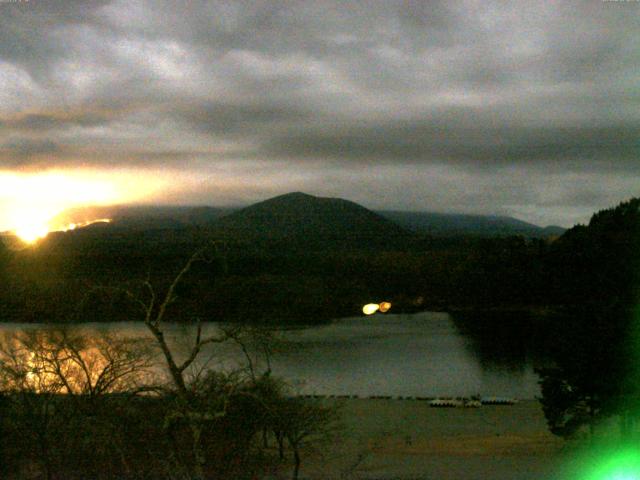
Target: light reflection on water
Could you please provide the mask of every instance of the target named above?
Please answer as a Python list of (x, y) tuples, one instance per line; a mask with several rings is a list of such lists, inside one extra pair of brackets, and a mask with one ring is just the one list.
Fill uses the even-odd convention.
[[(472, 347), (472, 340), (459, 333), (448, 314), (427, 312), (411, 315), (391, 315), (342, 319), (327, 325), (280, 331), (290, 345), (276, 353), (272, 360), (273, 374), (285, 378), (301, 393), (346, 395), (441, 396), (495, 395), (533, 398), (539, 394), (536, 375), (531, 364), (524, 360), (521, 364), (504, 367), (483, 363)], [(205, 347), (195, 370), (204, 367), (231, 370), (239, 367), (243, 362), (241, 353), (237, 346), (212, 344)], [(121, 323), (81, 324), (75, 328), (89, 335), (102, 333), (123, 335), (130, 338), (153, 338), (142, 323)], [(180, 361), (186, 357), (195, 336), (195, 325), (166, 324), (165, 337)], [(25, 324), (0, 324), (0, 332), (39, 327)], [(219, 329), (216, 323), (206, 323), (203, 329), (204, 334), (215, 334)], [(258, 367), (265, 368), (264, 361)]]

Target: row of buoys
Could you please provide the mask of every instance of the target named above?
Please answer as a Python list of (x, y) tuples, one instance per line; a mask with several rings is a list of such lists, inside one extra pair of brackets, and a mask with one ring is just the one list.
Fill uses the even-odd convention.
[(308, 394), (299, 395), (299, 397), (303, 398), (314, 399), (357, 399), (361, 398), (357, 395), (328, 395)]
[(482, 397), (480, 400), (483, 405), (512, 405), (518, 403), (516, 399), (508, 397)]
[(429, 407), (436, 407), (440, 408), (445, 407), (464, 407), (464, 401), (455, 399), (435, 399), (429, 402)]
[(460, 408), (477, 408), (482, 405), (479, 400), (471, 399), (435, 399), (429, 402), (430, 407), (441, 408), (453, 407)]
[(518, 402), (516, 399), (508, 397), (483, 397), (479, 399), (477, 398), (438, 398), (430, 401), (430, 406), (435, 407), (456, 407), (477, 408), (483, 405), (513, 405)]
[[(438, 408), (454, 407), (477, 408), (483, 405), (515, 405), (519, 400), (509, 397), (497, 397), (467, 398), (463, 397), (453, 398), (441, 398), (414, 396), (396, 396), (396, 397), (385, 395), (371, 395), (363, 398), (374, 400), (401, 400), (428, 401), (430, 406)], [(313, 399), (357, 399), (362, 398), (358, 395), (330, 395), (304, 394), (299, 397)]]

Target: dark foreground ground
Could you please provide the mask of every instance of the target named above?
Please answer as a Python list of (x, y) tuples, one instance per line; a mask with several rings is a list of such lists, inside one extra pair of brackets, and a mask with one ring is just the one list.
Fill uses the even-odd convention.
[(343, 424), (341, 438), (311, 454), (313, 458), (302, 465), (301, 477), (312, 479), (425, 479), (480, 480), (561, 479), (560, 470), (568, 457), (566, 444), (548, 432), (540, 405), (536, 400), (523, 401), (513, 406), (483, 406), (479, 408), (432, 408), (424, 401), (394, 400), (352, 399), (341, 401)]

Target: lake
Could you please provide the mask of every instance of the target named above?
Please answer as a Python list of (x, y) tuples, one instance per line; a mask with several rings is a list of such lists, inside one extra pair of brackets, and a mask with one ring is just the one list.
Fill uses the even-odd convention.
[[(492, 345), (478, 346), (477, 340), (462, 332), (448, 313), (423, 312), (409, 315), (390, 314), (334, 320), (331, 324), (280, 331), (289, 344), (275, 354), (272, 360), (273, 374), (285, 378), (300, 394), (419, 396), (431, 397), (444, 396), (511, 396), (523, 399), (533, 399), (540, 393), (533, 361), (523, 354), (516, 357), (491, 351)], [(241, 354), (239, 349), (228, 346), (210, 345), (202, 352), (202, 360), (206, 359), (209, 368), (233, 368)], [(127, 322), (120, 323), (81, 324), (78, 328), (89, 333), (98, 332), (116, 333), (131, 337), (149, 337), (144, 324)], [(165, 328), (167, 338), (173, 348), (185, 355), (190, 341), (195, 335), (195, 326), (168, 324)], [(0, 324), (0, 331), (8, 332), (24, 328), (39, 328), (28, 324)], [(211, 333), (218, 328), (216, 323), (207, 323), (204, 330)], [(483, 357), (483, 351), (497, 354), (489, 361)], [(496, 344), (494, 349), (501, 350), (500, 344)]]

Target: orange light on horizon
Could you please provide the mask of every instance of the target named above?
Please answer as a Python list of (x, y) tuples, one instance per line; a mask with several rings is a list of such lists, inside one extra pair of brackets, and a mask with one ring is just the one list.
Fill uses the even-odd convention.
[(134, 201), (146, 198), (158, 189), (163, 181), (154, 177), (146, 177), (141, 181), (139, 175), (132, 175), (125, 172), (103, 174), (88, 171), (66, 172), (16, 173), (0, 171), (0, 231), (9, 231), (26, 243), (34, 243), (43, 238), (51, 231), (65, 231), (83, 227), (93, 223), (112, 221), (106, 218), (94, 219), (87, 222), (63, 225), (53, 220), (67, 209), (89, 206), (105, 206)]
[(29, 244), (34, 243), (39, 240), (46, 237), (50, 231), (46, 225), (39, 225), (36, 223), (32, 223), (18, 228), (14, 230), (14, 234), (24, 242)]
[(113, 219), (107, 218), (102, 218), (81, 222), (71, 223), (61, 228), (56, 230), (51, 230), (54, 231), (67, 232), (86, 227), (94, 224), (101, 223), (111, 223)]
[(28, 244), (32, 244), (46, 237), (49, 233), (56, 232), (67, 232), (86, 227), (98, 223), (111, 223), (112, 219), (105, 218), (69, 224), (61, 228), (49, 228), (49, 226), (45, 224), (39, 225), (36, 223), (30, 224), (27, 222), (24, 227), (19, 227), (12, 232), (22, 241)]

